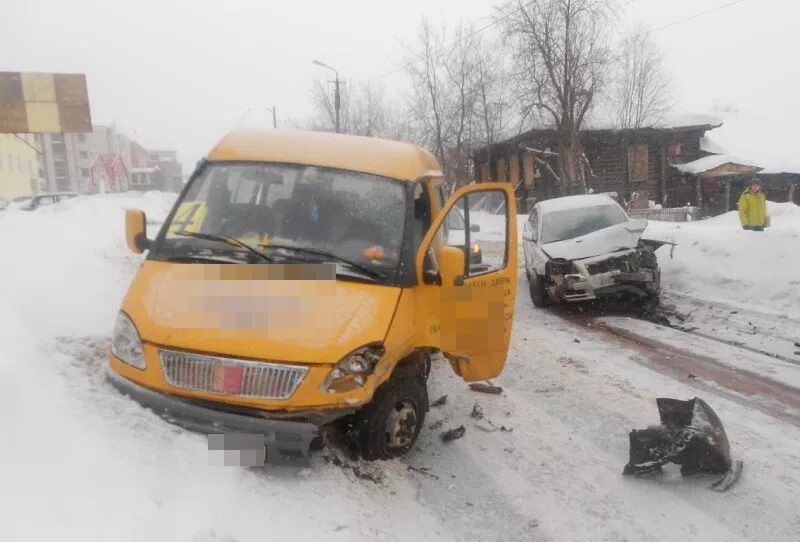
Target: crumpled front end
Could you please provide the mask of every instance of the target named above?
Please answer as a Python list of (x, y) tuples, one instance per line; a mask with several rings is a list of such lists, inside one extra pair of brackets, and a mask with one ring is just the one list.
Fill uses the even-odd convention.
[(555, 259), (548, 262), (547, 275), (550, 279), (549, 293), (555, 300), (574, 301), (592, 300), (599, 297), (621, 293), (627, 293), (642, 297), (646, 297), (658, 294), (660, 287), (660, 271), (654, 249), (648, 245), (643, 244), (636, 248), (577, 260)]

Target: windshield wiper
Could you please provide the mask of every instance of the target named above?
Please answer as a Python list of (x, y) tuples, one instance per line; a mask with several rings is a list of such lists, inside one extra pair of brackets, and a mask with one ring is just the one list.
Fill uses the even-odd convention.
[(363, 265), (341, 257), (326, 251), (306, 247), (269, 243), (259, 244), (260, 247), (288, 250), (314, 255), (340, 262), (350, 266), (358, 270), (367, 275), (376, 278), (383, 279), (386, 277), (382, 273)]
[(266, 261), (271, 262), (273, 258), (244, 242), (234, 237), (228, 236), (186, 231), (175, 231), (174, 233), (177, 235), (225, 243), (243, 248), (253, 254)]

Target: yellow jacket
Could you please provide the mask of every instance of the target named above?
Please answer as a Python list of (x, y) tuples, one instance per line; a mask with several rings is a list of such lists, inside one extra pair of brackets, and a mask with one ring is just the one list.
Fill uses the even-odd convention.
[(741, 195), (738, 201), (738, 212), (742, 226), (764, 226), (768, 225), (768, 218), (766, 210), (766, 197), (762, 191), (755, 193), (748, 188)]

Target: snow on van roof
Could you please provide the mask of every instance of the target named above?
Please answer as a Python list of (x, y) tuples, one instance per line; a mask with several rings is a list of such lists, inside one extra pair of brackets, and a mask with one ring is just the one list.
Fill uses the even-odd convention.
[(587, 195), (578, 195), (555, 198), (546, 200), (538, 203), (539, 209), (548, 212), (587, 207), (592, 207), (617, 203), (609, 196), (601, 194), (589, 194)]

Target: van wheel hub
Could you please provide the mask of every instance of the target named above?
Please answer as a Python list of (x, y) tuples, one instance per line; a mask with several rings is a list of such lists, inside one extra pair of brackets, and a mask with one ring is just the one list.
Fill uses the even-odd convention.
[(386, 424), (386, 434), (388, 447), (393, 448), (402, 448), (409, 445), (412, 441), (416, 432), (417, 424), (417, 420), (416, 409), (411, 401), (406, 400), (398, 403), (389, 413)]

